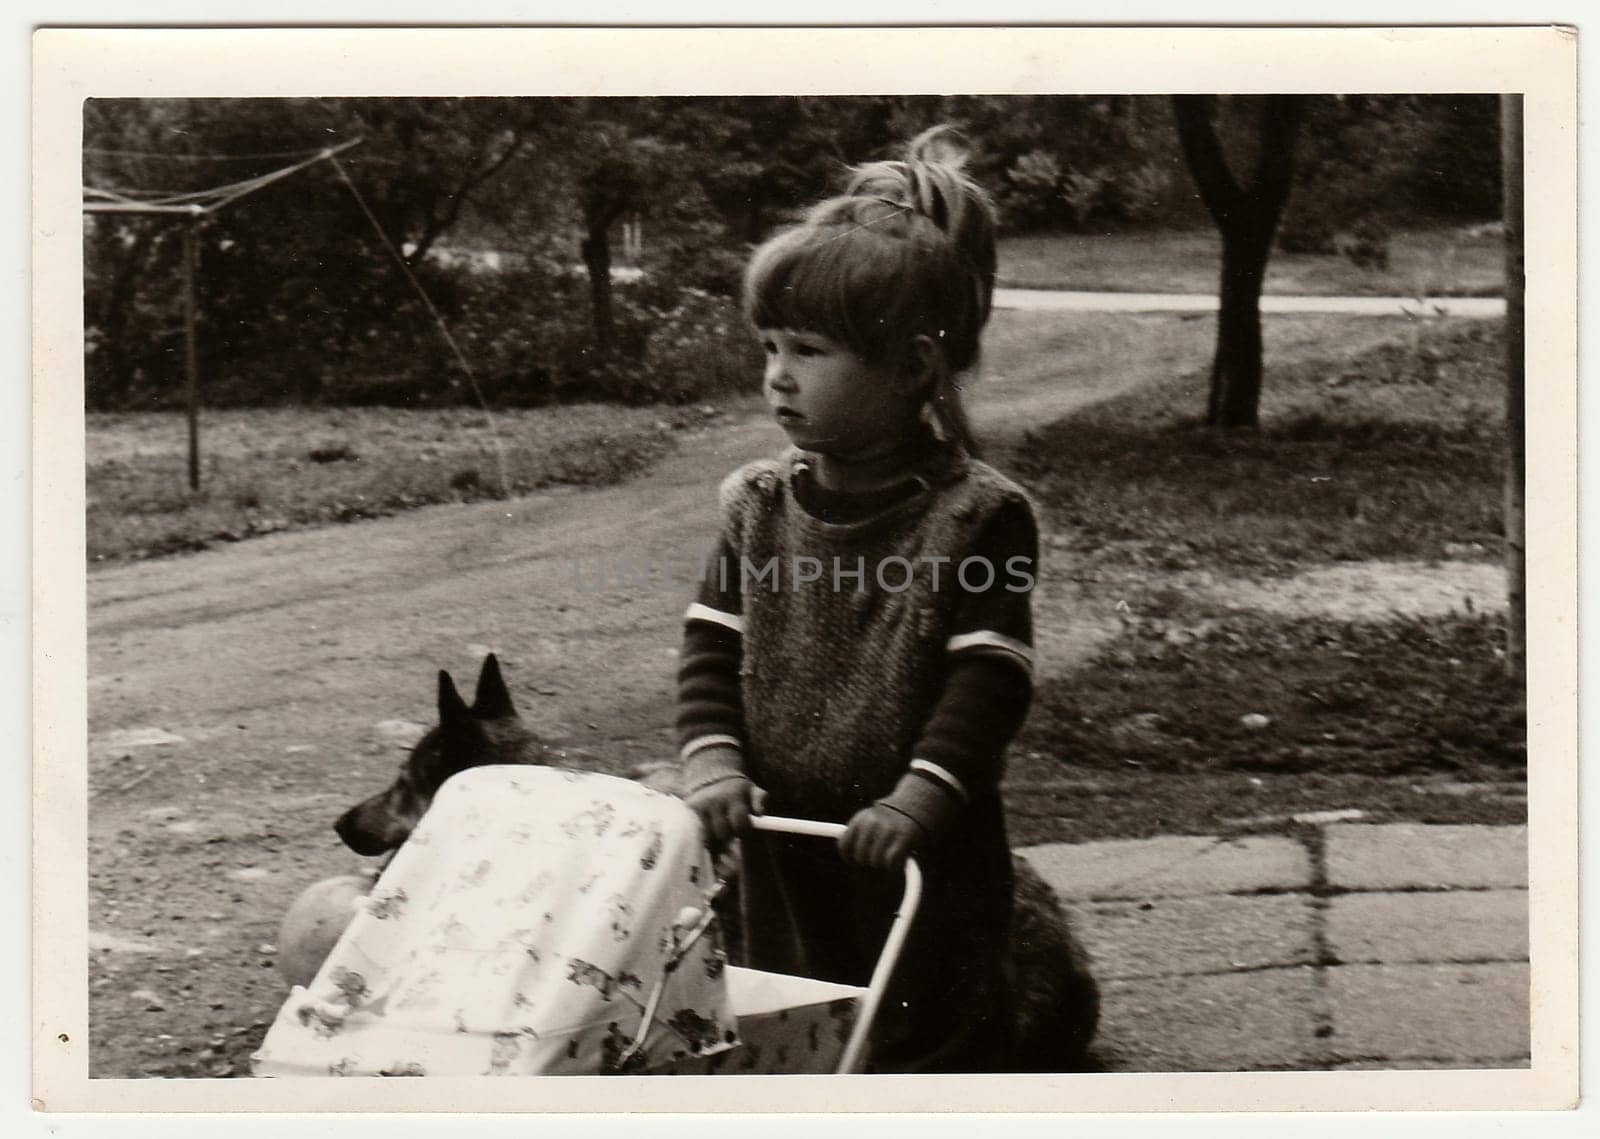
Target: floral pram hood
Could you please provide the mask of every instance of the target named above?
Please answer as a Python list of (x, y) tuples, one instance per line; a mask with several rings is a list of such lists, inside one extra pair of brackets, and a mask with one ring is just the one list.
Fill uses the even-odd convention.
[(398, 853), (309, 987), (293, 990), (256, 1056), (256, 1075), (508, 1075), (643, 1072), (736, 1045), (736, 1020), (725, 985), (726, 959), (709, 905), (715, 875), (694, 814), (678, 800), (616, 777), (537, 767), (495, 766), (470, 769), (447, 781), (422, 822)]

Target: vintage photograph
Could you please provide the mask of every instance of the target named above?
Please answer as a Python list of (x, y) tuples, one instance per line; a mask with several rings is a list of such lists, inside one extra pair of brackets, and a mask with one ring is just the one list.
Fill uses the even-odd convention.
[(1526, 1071), (1535, 1066), (1530, 947), (1529, 620), (1525, 578), (1525, 102), (1519, 90), (957, 93), (133, 95), (89, 94), (80, 111), (85, 755), (88, 1081), (271, 1081), (377, 1076), (1314, 1073)]

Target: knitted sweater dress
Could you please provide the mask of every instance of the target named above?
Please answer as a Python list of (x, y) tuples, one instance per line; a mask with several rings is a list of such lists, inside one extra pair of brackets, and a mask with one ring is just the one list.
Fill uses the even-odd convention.
[[(919, 466), (915, 485), (866, 517), (832, 523), (806, 508), (807, 456), (797, 451), (741, 467), (720, 488), (724, 530), (714, 576), (689, 614), (689, 639), (721, 636), (722, 658), (707, 650), (686, 661), (679, 717), (692, 772), (697, 741), (731, 742), (741, 748), (743, 773), (768, 792), (767, 812), (842, 822), (894, 790), (908, 772), (921, 773), (960, 803), (949, 826), (919, 852), (926, 890), (874, 1040), (875, 1067), (882, 1071), (984, 1070), (1005, 1048), (1007, 994), (1000, 963), (1011, 907), (1010, 858), (998, 788), (1004, 746), (1026, 710), (1031, 654), (1026, 602), (1037, 552), (1031, 510), (1023, 492), (998, 472), (954, 449), (937, 446)], [(747, 960), (755, 967), (865, 984), (899, 899), (900, 877), (848, 866), (826, 845), (813, 840), (747, 835), (743, 887)], [(737, 669), (737, 695), (726, 689), (719, 717), (703, 710), (704, 663)], [(1003, 726), (979, 725), (990, 738), (973, 743), (970, 720), (981, 719), (952, 687), (965, 691), (968, 704), (1004, 705)], [(953, 661), (984, 657), (973, 679), (955, 680)], [(1000, 628), (972, 629), (972, 614), (1010, 613)], [(1014, 539), (995, 545), (996, 525)]]

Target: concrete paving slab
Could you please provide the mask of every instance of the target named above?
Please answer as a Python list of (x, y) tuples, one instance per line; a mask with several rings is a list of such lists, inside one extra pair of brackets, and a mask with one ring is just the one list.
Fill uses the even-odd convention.
[(1318, 1049), (1312, 1010), (1315, 1006), (1316, 982), (1312, 967), (1212, 976), (1111, 981), (1103, 986), (1102, 1030), (1097, 1052), (1113, 1071), (1233, 1071), (1255, 1068), (1291, 1068), (1311, 1066)]
[(1448, 961), (1526, 961), (1528, 957), (1528, 896), (1525, 890), (1460, 890), (1437, 893), (1360, 893), (1330, 898), (1327, 913), (1327, 938), (1331, 952), (1341, 963), (1378, 962), (1390, 964)]
[(1235, 969), (1308, 964), (1315, 960), (1314, 912), (1309, 895), (1288, 894), (1077, 903), (1073, 908), (1074, 922), (1093, 958), (1096, 976), (1103, 980), (1223, 972)]
[(1484, 1058), (1490, 1060), (1527, 1056), (1530, 1052), (1529, 969), (1523, 962), (1470, 965), (1420, 964), (1338, 966), (1326, 970), (1326, 994), (1334, 1033), (1323, 1042), (1329, 1051), (1347, 1061)]
[(1047, 844), (1020, 851), (1064, 899), (1096, 899), (1186, 897), (1266, 889), (1305, 889), (1311, 884), (1310, 856), (1300, 843), (1280, 836), (1249, 836), (1225, 839), (1202, 836), (1165, 836), (1156, 838), (1073, 844)]
[(1416, 888), (1480, 887), (1514, 888), (1527, 886), (1527, 828), (1519, 826), (1388, 824), (1376, 825), (1342, 824), (1325, 828), (1327, 879), (1332, 886), (1361, 890)]

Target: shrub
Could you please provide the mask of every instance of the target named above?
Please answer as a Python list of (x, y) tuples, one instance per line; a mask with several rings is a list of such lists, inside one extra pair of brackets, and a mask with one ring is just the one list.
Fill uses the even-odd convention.
[[(306, 320), (263, 316), (245, 341), (224, 336), (221, 311), (201, 327), (202, 398), (208, 408), (296, 404), (424, 408), (478, 404), (475, 386), (492, 406), (539, 406), (576, 400), (688, 402), (746, 388), (760, 375), (735, 301), (744, 253), (711, 241), (706, 233), (684, 233), (660, 240), (641, 280), (613, 283), (617, 351), (595, 352), (588, 276), (557, 253), (516, 258), (508, 267), (490, 272), (466, 263), (426, 262), (415, 270), (467, 364), (463, 366), (419, 298), (389, 279), (386, 304), (345, 307), (330, 298)], [(169, 337), (130, 361), (113, 361), (100, 329), (90, 326), (86, 342), (90, 407), (169, 408), (183, 405), (181, 337)]]
[(1155, 161), (1148, 162), (1114, 171), (1106, 177), (1102, 193), (1102, 201), (1107, 212), (1126, 222), (1145, 223), (1157, 218), (1167, 207), (1166, 199), (1174, 180), (1170, 168)]
[(997, 196), (1006, 228), (1013, 231), (1062, 226), (1081, 230), (1094, 221), (1146, 223), (1173, 209), (1168, 194), (1174, 181), (1171, 165), (1154, 160), (1139, 160), (1137, 155), (1112, 163), (1083, 166), (1066, 165), (1051, 151), (1036, 149), (1023, 154), (1002, 174)]
[(1348, 234), (1341, 234), (1335, 241), (1335, 249), (1359, 268), (1373, 270), (1383, 270), (1389, 267), (1389, 249), (1390, 233), (1388, 227), (1379, 219), (1369, 216), (1359, 220)]
[(1335, 230), (1330, 218), (1325, 214), (1306, 209), (1298, 210), (1291, 209), (1281, 222), (1277, 237), (1278, 247), (1286, 252), (1298, 254), (1322, 255), (1334, 253)]
[(1061, 178), (1060, 198), (1064, 203), (1075, 227), (1082, 228), (1098, 207), (1107, 180), (1103, 170), (1090, 171), (1070, 171)]
[[(497, 274), (478, 274), (459, 284), (453, 332), (490, 403), (503, 406), (536, 406), (577, 401), (611, 401), (627, 403), (687, 402), (746, 388), (760, 375), (753, 344), (733, 300), (696, 287), (686, 287), (652, 272), (635, 282), (614, 281), (612, 299), (616, 338), (614, 350), (602, 353), (595, 348), (588, 280), (583, 270), (536, 264)], [(472, 397), (458, 363), (441, 344), (409, 370), (429, 377), (410, 385), (440, 391), (440, 376), (445, 377), (447, 402), (468, 402)]]
[(1349, 227), (1338, 227), (1328, 214), (1306, 211), (1287, 219), (1277, 238), (1278, 247), (1289, 253), (1320, 255), (1342, 255), (1359, 268), (1371, 270), (1383, 270), (1389, 267), (1390, 229), (1382, 219), (1371, 214), (1360, 217)]
[(1032, 150), (1023, 154), (1005, 171), (998, 195), (998, 203), (1010, 227), (1023, 229), (1048, 224), (1059, 216), (1062, 204), (1063, 170), (1054, 155), (1044, 150)]

